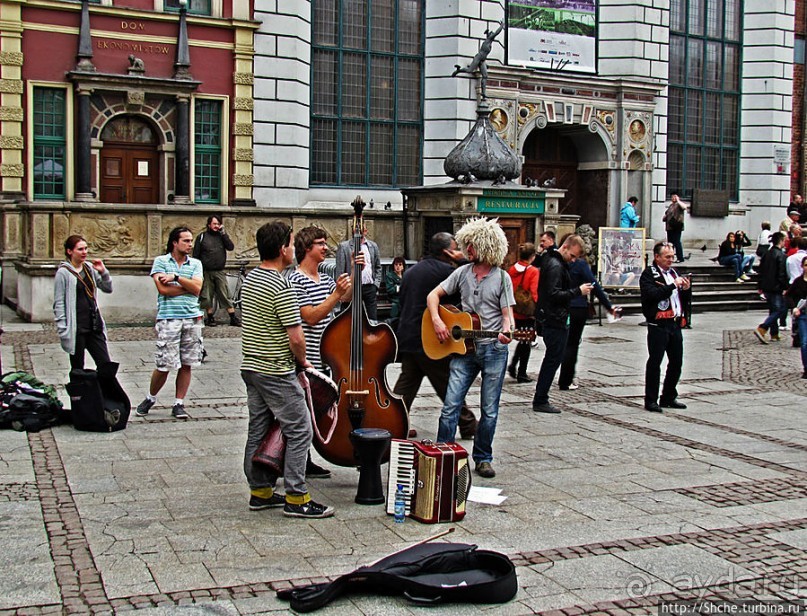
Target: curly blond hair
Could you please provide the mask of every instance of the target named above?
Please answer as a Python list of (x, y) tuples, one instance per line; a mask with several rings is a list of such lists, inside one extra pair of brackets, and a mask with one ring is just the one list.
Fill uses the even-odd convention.
[(501, 266), (508, 252), (508, 243), (504, 232), (498, 222), (498, 218), (490, 219), (479, 217), (470, 220), (461, 227), (454, 237), (465, 251), (468, 245), (472, 244), (476, 251), (479, 261), (494, 266)]

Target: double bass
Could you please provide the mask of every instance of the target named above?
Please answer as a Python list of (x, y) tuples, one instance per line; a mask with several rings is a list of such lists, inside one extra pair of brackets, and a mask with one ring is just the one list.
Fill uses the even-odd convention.
[[(408, 413), (402, 398), (392, 393), (387, 385), (385, 373), (386, 366), (394, 360), (397, 353), (397, 341), (391, 327), (384, 323), (371, 324), (363, 307), (361, 284), (362, 265), (355, 262), (360, 255), (363, 236), (363, 211), (365, 204), (359, 195), (351, 204), (354, 210), (352, 225), (353, 251), (353, 285), (350, 306), (327, 325), (321, 339), (321, 356), (332, 372), (332, 377), (339, 390), (336, 413), (318, 417), (313, 443), (316, 450), (326, 461), (339, 466), (354, 466), (358, 464), (349, 435), (356, 428), (377, 428), (389, 431), (393, 438), (406, 439), (409, 431)], [(327, 439), (319, 435), (330, 433)]]

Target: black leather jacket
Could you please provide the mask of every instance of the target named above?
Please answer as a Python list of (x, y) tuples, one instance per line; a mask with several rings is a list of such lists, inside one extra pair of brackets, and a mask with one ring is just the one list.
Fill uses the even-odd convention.
[(783, 292), (789, 285), (789, 280), (786, 268), (786, 257), (783, 251), (778, 247), (772, 247), (764, 254), (758, 269), (759, 274), (758, 279), (758, 288), (767, 293)]
[(552, 251), (542, 259), (538, 291), (538, 302), (536, 308), (536, 319), (543, 325), (566, 328), (568, 320), (570, 301), (581, 294), (579, 287), (572, 287), (568, 266), (559, 251)]

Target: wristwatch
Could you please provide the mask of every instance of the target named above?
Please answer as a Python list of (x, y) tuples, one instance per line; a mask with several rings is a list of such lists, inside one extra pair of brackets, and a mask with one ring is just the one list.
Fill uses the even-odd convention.
[(175, 272), (173, 281), (179, 283), (179, 275), (180, 274), (176, 273)]

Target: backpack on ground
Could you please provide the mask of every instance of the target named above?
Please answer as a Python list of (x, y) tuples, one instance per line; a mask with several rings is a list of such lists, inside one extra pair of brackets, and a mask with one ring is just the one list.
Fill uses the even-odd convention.
[(18, 371), (4, 374), (0, 379), (0, 388), (2, 392), (0, 399), (0, 428), (9, 428), (19, 431), (37, 432), (41, 430), (64, 422), (67, 416), (53, 386), (45, 384), (30, 373)]
[(291, 609), (297, 612), (310, 612), (324, 606), (337, 597), (349, 592), (359, 592), (390, 595), (403, 594), (408, 600), (421, 605), (441, 603), (505, 603), (516, 595), (518, 588), (514, 565), (506, 555), (496, 552), (477, 549), (476, 545), (457, 543), (421, 543), (386, 557), (371, 565), (362, 567), (331, 582), (277, 591), (278, 598), (289, 601)]
[(131, 410), (130, 400), (117, 380), (116, 375), (119, 363), (109, 362), (95, 370), (75, 369), (70, 372), (70, 381), (65, 387), (71, 399), (71, 413), (74, 427), (79, 430), (97, 432), (110, 432), (125, 429)]

